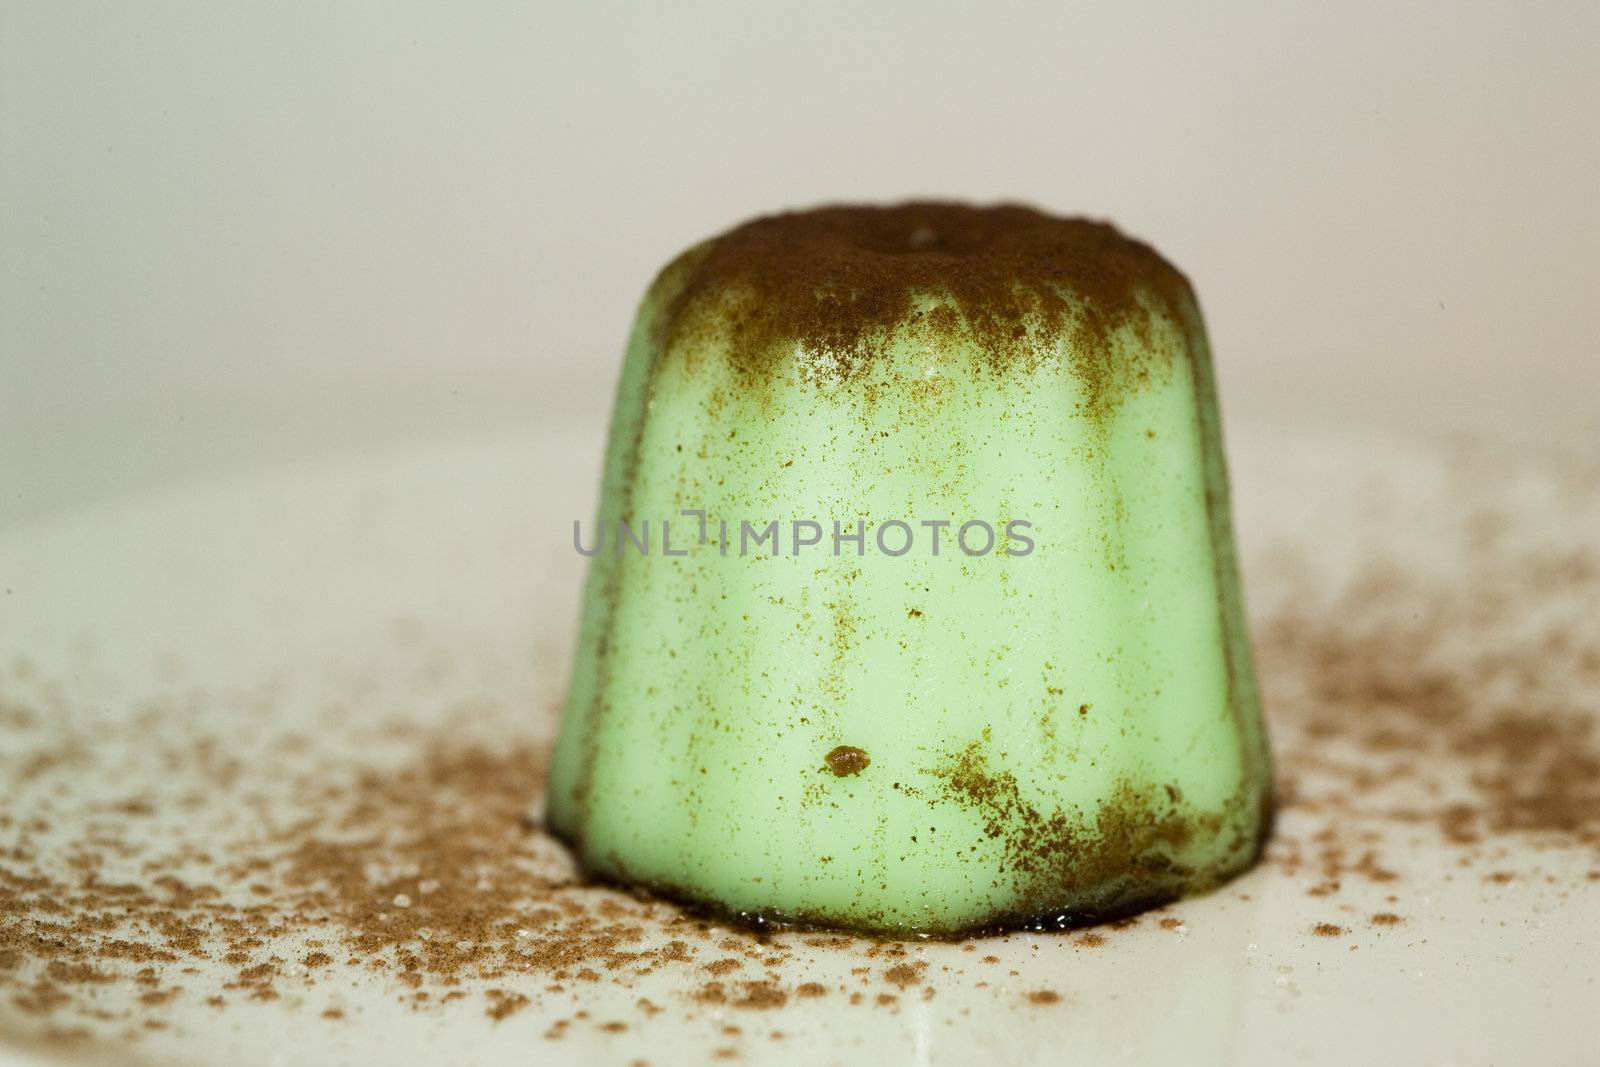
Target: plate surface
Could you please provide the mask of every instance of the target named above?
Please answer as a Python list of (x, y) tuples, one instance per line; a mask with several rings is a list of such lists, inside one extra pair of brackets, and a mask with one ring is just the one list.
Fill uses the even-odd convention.
[(571, 643), (581, 571), (569, 525), (592, 508), (595, 459), (562, 427), (281, 465), (59, 510), (0, 536), (0, 1062), (260, 1064), (683, 1062), (907, 1063), (1056, 1062), (1153, 1064), (1578, 1063), (1600, 1045), (1600, 728), (1600, 468), (1551, 455), (1515, 459), (1489, 446), (1245, 425), (1230, 435), (1241, 551), (1281, 784), (1278, 829), (1262, 866), (1218, 891), (1112, 927), (944, 944), (891, 944), (787, 931), (760, 939), (574, 880), (563, 851), (522, 818), (538, 788)]

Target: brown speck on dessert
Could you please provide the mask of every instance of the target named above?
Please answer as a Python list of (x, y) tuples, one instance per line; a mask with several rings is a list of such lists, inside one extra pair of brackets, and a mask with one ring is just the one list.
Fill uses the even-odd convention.
[(839, 745), (826, 754), (824, 762), (828, 770), (838, 777), (844, 777), (858, 774), (869, 766), (871, 761), (867, 753), (861, 749), (853, 746)]
[(1062, 998), (1060, 994), (1053, 990), (1044, 989), (1027, 992), (1026, 998), (1029, 1003), (1037, 1005), (1052, 1005), (1061, 1002)]
[(1401, 924), (1404, 920), (1402, 916), (1389, 912), (1382, 912), (1371, 915), (1370, 920), (1372, 924), (1378, 926), (1393, 926)]
[(1329, 922), (1319, 922), (1312, 927), (1312, 933), (1320, 937), (1332, 938), (1344, 935), (1348, 931), (1343, 927)]

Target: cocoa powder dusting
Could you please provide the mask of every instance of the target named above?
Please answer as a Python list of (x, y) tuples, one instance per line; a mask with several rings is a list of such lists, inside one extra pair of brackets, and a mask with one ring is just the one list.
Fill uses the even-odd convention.
[(916, 328), (971, 341), (986, 363), (998, 371), (1038, 360), (1038, 344), (1068, 337), (1067, 355), (1085, 388), (1087, 415), (1100, 416), (1124, 394), (1160, 371), (1150, 352), (1113, 352), (1113, 334), (1126, 327), (1145, 341), (1153, 314), (1184, 326), (1195, 313), (1187, 279), (1152, 249), (1100, 221), (1057, 217), (1017, 204), (982, 207), (962, 203), (922, 201), (889, 206), (833, 206), (756, 218), (692, 249), (666, 268), (676, 294), (660, 320), (667, 348), (687, 352), (721, 351), (747, 383), (760, 382), (794, 359), (796, 349), (811, 354), (830, 380), (848, 381), (864, 377), (897, 329)]
[[(1418, 501), (1416, 515), (1392, 515), (1393, 526), (1434, 524), (1439, 541), (1417, 561), (1380, 558), (1325, 587), (1311, 577), (1308, 566), (1279, 557), (1258, 567), (1253, 587), (1274, 589), (1282, 606), (1255, 620), (1257, 659), (1275, 743), (1281, 819), (1266, 859), (1283, 872), (1313, 877), (1310, 895), (1332, 897), (1405, 883), (1405, 849), (1441, 842), (1455, 848), (1457, 868), (1488, 865), (1508, 842), (1519, 848), (1600, 853), (1600, 631), (1590, 604), (1600, 603), (1600, 542), (1580, 516), (1600, 505), (1600, 471), (1577, 466), (1557, 483), (1569, 496), (1555, 498), (1566, 522), (1519, 516), (1503, 503), (1518, 475), (1505, 461), (1475, 449), (1450, 465), (1440, 500)], [(1495, 867), (1475, 876), (1491, 885), (1510, 885), (1519, 872)]]
[[(1021, 1006), (1064, 1002), (1024, 961), (1063, 948), (1084, 964), (1112, 958), (1125, 939), (1184, 938), (1213, 904), (1203, 899), (1145, 925), (1103, 925), (1067, 940), (1013, 934), (984, 942), (1001, 955), (794, 931), (751, 932), (694, 917), (666, 903), (581, 883), (565, 850), (526, 816), (530, 801), (544, 793), (546, 749), (522, 703), (439, 710), (423, 720), (348, 728), (341, 710), (318, 739), (270, 736), (270, 698), (183, 689), (130, 700), (124, 716), (92, 737), (74, 732), (68, 686), (28, 665), (0, 675), (0, 1021), (9, 1037), (71, 1049), (95, 1040), (137, 1041), (172, 1024), (175, 1009), (305, 1011), (345, 1028), (360, 1021), (338, 998), (356, 980), (416, 1012), (464, 1012), (482, 1027), (529, 1025), (553, 1042), (579, 1031), (627, 1041), (659, 1017), (725, 1013), (772, 1022), (796, 1011), (889, 1011), (952, 988)], [(1332, 576), (1279, 544), (1247, 553), (1259, 668), (1275, 743), (1279, 806), (1262, 882), (1223, 890), (1219, 897), (1283, 892), (1315, 909), (1282, 935), (1391, 946), (1426, 935), (1433, 917), (1410, 902), (1429, 893), (1414, 856), (1445, 856), (1456, 877), (1519, 908), (1529, 892), (1600, 893), (1600, 735), (1593, 712), (1600, 687), (1600, 548), (1581, 522), (1549, 523), (1504, 503), (1507, 474), (1475, 452), (1452, 468), (1437, 497), (1415, 502), (1441, 530), (1425, 559), (1392, 560), (1389, 538), (1424, 519), (1402, 510), (1362, 515), (1371, 550)], [(1013, 782), (977, 757), (945, 767), (942, 781), (999, 810), (1018, 803)], [(1600, 478), (1588, 468), (1556, 480), (1561, 514), (1594, 514)], [(135, 751), (151, 764), (128, 789), (116, 751)], [(717, 1048), (741, 1057), (753, 1035), (717, 1034)], [(858, 965), (821, 980), (816, 961), (844, 959)], [(1169, 827), (1131, 827), (1123, 840), (1162, 839)], [(228, 701), (252, 715), (207, 716), (208, 701)], [(231, 719), (249, 725), (233, 736), (209, 731)], [(1025, 853), (1041, 873), (1060, 859)]]

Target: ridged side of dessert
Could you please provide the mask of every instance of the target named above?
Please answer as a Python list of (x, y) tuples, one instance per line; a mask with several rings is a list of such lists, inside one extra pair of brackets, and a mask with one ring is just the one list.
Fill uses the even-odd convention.
[[(618, 390), (594, 535), (608, 538), (591, 562), (576, 660), (545, 815), (594, 876), (640, 886), (737, 916), (853, 928), (894, 935), (948, 935), (1005, 925), (1062, 925), (1110, 916), (1209, 888), (1254, 861), (1268, 815), (1270, 771), (1242, 612), (1210, 358), (1198, 307), (1186, 279), (1151, 249), (1098, 222), (1051, 217), (1026, 208), (913, 203), (887, 208), (830, 208), (758, 219), (692, 249), (662, 271), (642, 303)], [(652, 526), (653, 552), (617, 551), (617, 519)], [(956, 540), (958, 526), (973, 519), (997, 531), (990, 550), (968, 555)], [(780, 519), (780, 551), (743, 551), (741, 520), (758, 530)], [(866, 523), (864, 554), (848, 539), (834, 556), (832, 520)], [(818, 520), (824, 543), (792, 552), (791, 521)], [(686, 556), (660, 554), (662, 519)], [(926, 520), (950, 520), (934, 556)], [(681, 512), (705, 511), (709, 544)]]

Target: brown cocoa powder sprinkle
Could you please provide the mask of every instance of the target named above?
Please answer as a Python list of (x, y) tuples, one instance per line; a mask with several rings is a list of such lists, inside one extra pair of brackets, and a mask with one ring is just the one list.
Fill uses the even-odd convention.
[[(577, 882), (569, 856), (525, 816), (529, 800), (544, 791), (545, 745), (528, 737), (525, 712), (474, 706), (475, 734), (442, 712), (428, 728), (384, 728), (394, 752), (382, 758), (342, 743), (338, 725), (311, 747), (207, 735), (199, 698), (150, 702), (126, 719), (158, 762), (171, 791), (111, 791), (72, 810), (77, 781), (110, 781), (97, 746), (64, 731), (56, 682), (0, 676), (0, 706), (46, 709), (0, 722), (0, 1001), (7, 1019), (33, 1020), (32, 1038), (83, 1041), (164, 1024), (188, 1003), (219, 1011), (250, 1000), (298, 1011), (308, 992), (366, 978), (420, 1012), (471, 997), (474, 1018), (507, 1019), (531, 1009), (571, 1011), (599, 985), (629, 990), (634, 1031), (664, 1011), (740, 1010), (773, 1014), (825, 996), (831, 1010), (878, 1010), (877, 994), (817, 981), (808, 961), (843, 954), (864, 965), (848, 982), (927, 992), (958, 982), (976, 991), (1001, 957), (985, 953), (968, 970), (917, 969), (906, 946), (841, 935), (780, 932), (761, 936), (711, 923), (661, 903)], [(1444, 488), (1461, 542), (1443, 577), (1394, 562), (1369, 562), (1330, 582), (1290, 557), (1254, 559), (1251, 586), (1280, 594), (1255, 617), (1258, 659), (1278, 765), (1278, 827), (1266, 860), (1296, 893), (1341, 900), (1371, 938), (1400, 923), (1423, 930), (1424, 919), (1398, 916), (1399, 890), (1418, 878), (1407, 841), (1436, 846), (1508, 900), (1545, 891), (1594, 892), (1600, 883), (1600, 732), (1581, 694), (1600, 692), (1600, 546), (1582, 541), (1582, 523), (1538, 522), (1539, 539), (1518, 545), (1504, 531), (1536, 520), (1508, 510), (1489, 464), (1476, 457)], [(198, 832), (197, 820), (232, 804), (247, 820)], [(1104, 938), (1108, 951), (1142, 931), (1104, 926), (1075, 939)], [(1013, 997), (1039, 979), (1017, 969), (991, 995)], [(1594, 499), (1594, 477), (1573, 478), (1574, 508)], [(1548, 849), (1556, 863), (1534, 867), (1506, 854)], [(1380, 560), (1389, 553), (1381, 522), (1366, 518)], [(1311, 928), (1317, 937), (1359, 937), (1331, 921)], [(1165, 914), (1146, 929), (1183, 930), (1184, 920)], [(557, 1021), (543, 1031), (558, 1041), (572, 1023)], [(314, 1001), (302, 1010), (344, 1012)]]
[(753, 1010), (770, 1010), (783, 1007), (788, 1001), (788, 994), (774, 982), (770, 981), (743, 983), (743, 995), (732, 1003), (732, 1007)]
[(1149, 352), (1113, 358), (1112, 334), (1126, 326), (1146, 340), (1152, 314), (1186, 325), (1196, 313), (1187, 279), (1152, 249), (1100, 221), (1052, 216), (1030, 207), (923, 201), (889, 206), (834, 206), (756, 218), (691, 249), (664, 270), (657, 289), (672, 294), (657, 324), (669, 352), (722, 352), (747, 382), (765, 380), (792, 360), (796, 347), (825, 355), (829, 374), (846, 381), (864, 376), (896, 329), (915, 327), (969, 339), (996, 370), (1036, 360), (1038, 340), (1070, 337), (1069, 358), (1085, 386), (1087, 414), (1098, 416), (1155, 372)]
[(499, 989), (490, 989), (487, 994), (490, 1002), (486, 1012), (492, 1019), (498, 1022), (518, 1012), (529, 1004), (529, 998), (521, 993)]
[(1026, 993), (1026, 999), (1031, 1003), (1037, 1005), (1053, 1005), (1061, 1002), (1063, 998), (1058, 992), (1051, 990), (1037, 990)]
[[(1453, 850), (1457, 869), (1486, 868), (1472, 877), (1533, 895), (1539, 886), (1514, 870), (1496, 869), (1508, 852), (1556, 851), (1558, 871), (1600, 850), (1600, 629), (1591, 606), (1600, 600), (1600, 546), (1593, 534), (1600, 516), (1600, 467), (1576, 464), (1547, 482), (1551, 500), (1545, 512), (1510, 503), (1528, 483), (1531, 467), (1483, 449), (1469, 449), (1447, 469), (1437, 496), (1382, 513), (1371, 561), (1335, 583), (1311, 577), (1312, 568), (1288, 556), (1257, 565), (1252, 588), (1278, 587), (1281, 607), (1258, 617), (1255, 631), (1264, 699), (1270, 711), (1279, 776), (1280, 821), (1266, 860), (1288, 876), (1315, 878), (1325, 894), (1372, 896), (1372, 888), (1406, 881), (1408, 850), (1432, 838)], [(1435, 532), (1428, 554), (1408, 558), (1379, 547), (1382, 538), (1409, 525)], [(1544, 873), (1539, 883), (1568, 887), (1572, 873)], [(1420, 546), (1415, 535), (1395, 539)]]
[(923, 976), (928, 964), (924, 961), (917, 961), (913, 963), (902, 963), (889, 968), (884, 973), (884, 978), (886, 982), (901, 989), (905, 989), (923, 984)]
[[(1151, 795), (1167, 793), (1120, 778), (1096, 815), (1093, 832), (1086, 832), (1076, 814), (1066, 809), (1042, 807), (1032, 801), (1014, 773), (994, 766), (987, 748), (991, 732), (985, 728), (983, 736), (925, 771), (941, 781), (943, 801), (970, 809), (981, 817), (987, 836), (1001, 843), (1023, 915), (1047, 917), (1028, 924), (1037, 929), (1075, 925), (1069, 915), (1051, 919), (1050, 904), (1059, 899), (1064, 886), (1084, 892), (1101, 886), (1122, 884), (1118, 894), (1102, 898), (1101, 914), (1110, 918), (1182, 895), (1187, 884), (1206, 882), (1205, 876), (1166, 857), (1199, 835), (1215, 833), (1221, 820), (1213, 813), (1193, 813), (1164, 806)], [(1139, 871), (1139, 877), (1125, 878), (1128, 871)]]

